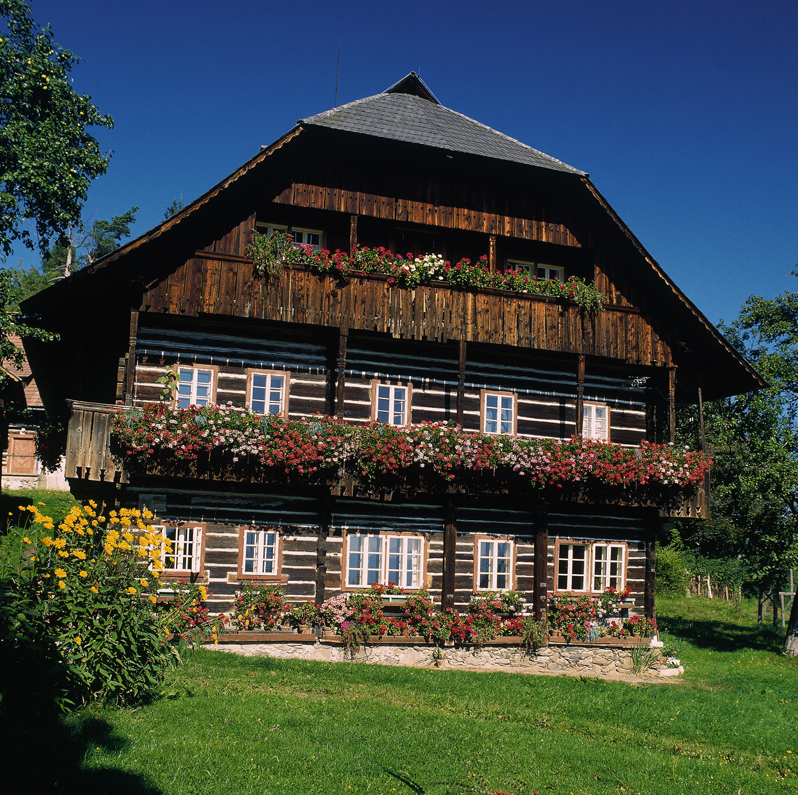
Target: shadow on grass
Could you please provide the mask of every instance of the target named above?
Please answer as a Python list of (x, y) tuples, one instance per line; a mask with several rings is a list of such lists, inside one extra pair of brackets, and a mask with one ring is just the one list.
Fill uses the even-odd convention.
[(659, 626), (674, 636), (685, 639), (697, 647), (718, 651), (734, 652), (744, 649), (760, 650), (773, 653), (782, 653), (784, 640), (778, 631), (770, 627), (755, 628), (736, 625), (720, 621), (705, 620), (668, 616), (658, 618)]
[(6, 795), (96, 795), (161, 795), (160, 791), (148, 783), (145, 776), (107, 768), (83, 769), (83, 761), (99, 750), (123, 751), (128, 742), (118, 736), (106, 721), (87, 716), (64, 719), (51, 709), (36, 706), (34, 700), (4, 686), (0, 706), (0, 768), (2, 775), (1, 791)]

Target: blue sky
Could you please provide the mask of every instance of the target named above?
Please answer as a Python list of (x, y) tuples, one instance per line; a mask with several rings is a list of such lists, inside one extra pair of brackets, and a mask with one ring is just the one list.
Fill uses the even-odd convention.
[[(189, 203), (302, 118), (334, 106), (337, 47), (341, 44), (338, 104), (380, 92), (412, 70), (418, 72), (443, 104), (585, 171), (647, 249), (712, 322), (733, 319), (748, 294), (771, 296), (798, 286), (788, 274), (798, 263), (798, 44), (798, 5), (793, 1), (632, 3), (627, 1), (479, 2), (391, 1), (305, 2), (146, 0), (126, 4), (104, 0), (32, 0), (33, 17), (52, 26), (57, 42), (83, 58), (73, 73), (75, 87), (115, 120), (115, 129), (95, 133), (105, 149), (114, 151), (108, 173), (93, 184), (85, 214), (88, 219), (109, 217), (140, 205), (134, 236), (162, 221), (165, 208), (177, 196)], [(36, 262), (34, 255), (20, 250), (8, 261)]]

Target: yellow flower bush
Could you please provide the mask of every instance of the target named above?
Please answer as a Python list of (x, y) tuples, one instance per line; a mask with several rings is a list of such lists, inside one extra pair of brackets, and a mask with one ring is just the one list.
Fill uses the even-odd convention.
[[(164, 556), (170, 543), (147, 523), (153, 514), (132, 509), (104, 512), (91, 502), (84, 507), (73, 507), (57, 528), (52, 518), (40, 512), (39, 505), (27, 506), (34, 526), (38, 525), (40, 536), (20, 538), (20, 566), (4, 578), (10, 595), (0, 606), (0, 639), (3, 653), (12, 656), (18, 671), (27, 671), (40, 690), (45, 683), (55, 702), (63, 709), (97, 698), (122, 704), (141, 700), (158, 687), (168, 666), (178, 660), (178, 652), (166, 639), (175, 632), (180, 619), (168, 605), (158, 613), (157, 589), (163, 585)], [(203, 587), (202, 600), (208, 596)]]

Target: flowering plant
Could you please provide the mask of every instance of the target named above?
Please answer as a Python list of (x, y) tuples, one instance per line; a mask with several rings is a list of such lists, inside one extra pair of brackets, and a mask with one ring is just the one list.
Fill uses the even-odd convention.
[(548, 622), (551, 629), (572, 640), (580, 639), (587, 640), (591, 634), (598, 626), (597, 619), (603, 616), (603, 609), (599, 600), (587, 594), (567, 592), (549, 596), (549, 603)]
[(224, 625), (230, 621), (222, 614), (212, 617), (206, 604), (209, 594), (204, 585), (191, 583), (181, 579), (170, 585), (174, 598), (166, 603), (159, 603), (158, 617), (165, 634), (177, 635), (181, 640), (196, 643), (203, 638), (210, 637), (217, 643), (219, 633), (224, 632)]
[(104, 511), (91, 500), (85, 507), (73, 507), (60, 525), (33, 505), (19, 508), (32, 513), (32, 527), (19, 537), (20, 553), (14, 570), (4, 572), (4, 592), (0, 607), (0, 641), (4, 658), (28, 682), (32, 692), (46, 692), (62, 710), (97, 698), (118, 703), (139, 701), (158, 688), (167, 667), (178, 660), (177, 651), (165, 641), (169, 626), (154, 613), (163, 565), (163, 537), (147, 524), (153, 514), (130, 509)]
[(624, 629), (633, 634), (638, 634), (645, 637), (653, 633), (657, 628), (657, 624), (656, 619), (638, 615), (634, 615), (624, 621)]
[(314, 627), (323, 625), (324, 620), (319, 606), (309, 601), (292, 606), (286, 615), (292, 625), (296, 627), (300, 625), (308, 625)]
[(501, 290), (552, 297), (577, 304), (585, 311), (600, 311), (603, 307), (603, 296), (595, 286), (573, 276), (566, 281), (554, 279), (540, 279), (522, 270), (509, 269), (503, 272), (491, 272), (486, 254), (481, 256), (475, 263), (466, 257), (453, 264), (437, 254), (425, 254), (417, 257), (410, 253), (403, 255), (384, 248), (356, 247), (351, 254), (337, 249), (332, 253), (326, 249), (315, 249), (311, 245), (295, 243), (287, 233), (274, 232), (270, 237), (256, 232), (246, 252), (255, 265), (256, 273), (272, 280), (284, 269), (303, 264), (317, 269), (322, 273), (342, 273), (358, 271), (386, 276), (388, 283), (414, 287), (421, 283), (442, 283), (456, 287)]
[(628, 599), (631, 593), (628, 586), (619, 591), (610, 585), (599, 597), (598, 597), (605, 614), (609, 616), (619, 615), (621, 610), (621, 603)]
[(158, 454), (191, 461), (217, 450), (229, 453), (235, 463), (242, 458), (259, 463), (265, 470), (306, 475), (344, 470), (369, 482), (381, 477), (414, 474), (454, 481), (471, 473), (485, 472), (536, 487), (562, 487), (565, 483), (598, 484), (609, 486), (689, 489), (700, 485), (712, 461), (705, 454), (680, 447), (643, 442), (635, 449), (592, 439), (523, 439), (516, 436), (471, 433), (447, 421), (402, 427), (373, 422), (361, 427), (319, 414), (293, 421), (274, 415), (257, 415), (230, 405), (180, 408), (151, 403), (144, 408), (114, 413), (112, 432), (127, 454), (145, 460)]
[(284, 601), (282, 589), (275, 585), (254, 585), (246, 582), (236, 597), (233, 612), (232, 623), (235, 629), (240, 630), (272, 629), (279, 625), (281, 618), (287, 609)]

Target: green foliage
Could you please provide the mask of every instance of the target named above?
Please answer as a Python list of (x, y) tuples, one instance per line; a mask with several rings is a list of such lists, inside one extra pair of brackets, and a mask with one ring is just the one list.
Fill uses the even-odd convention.
[(164, 220), (167, 220), (177, 214), (184, 209), (185, 205), (181, 196), (173, 200), (167, 207), (164, 214)]
[[(12, 277), (8, 270), (0, 268), (0, 361), (6, 362), (6, 366), (10, 365), (11, 370), (20, 369), (24, 362), (24, 351), (16, 346), (10, 339), (14, 334), (24, 339), (29, 338), (44, 341), (52, 341), (59, 338), (54, 334), (28, 325), (20, 320), (18, 315), (12, 308), (15, 300), (16, 286)], [(9, 377), (0, 369), (0, 386)]]
[(269, 630), (278, 627), (284, 614), (288, 609), (284, 599), (283, 590), (277, 585), (256, 585), (246, 582), (236, 597), (231, 622), (233, 627), (238, 630)]
[(689, 571), (686, 557), (681, 550), (671, 545), (666, 546), (658, 546), (656, 556), (656, 592), (676, 596), (685, 596), (688, 591), (691, 576)]
[(32, 505), (27, 508), (40, 532), (28, 534), (20, 530), (14, 537), (21, 550), (13, 566), (7, 566), (1, 573), (3, 597), (0, 606), (0, 656), (5, 668), (0, 679), (10, 688), (49, 701), (62, 710), (97, 699), (118, 703), (140, 703), (158, 690), (166, 668), (177, 660), (165, 636), (170, 630), (169, 621), (159, 621), (154, 609), (159, 574), (163, 566), (160, 534), (149, 529), (139, 511), (111, 511), (108, 517), (100, 515), (92, 502), (83, 508), (73, 507), (56, 529), (55, 520)]
[[(685, 546), (697, 554), (694, 562), (710, 573), (709, 559), (738, 560), (716, 576), (734, 584), (744, 580), (770, 594), (778, 590), (788, 570), (798, 563), (798, 292), (787, 291), (772, 300), (753, 295), (745, 303), (737, 320), (721, 328), (733, 345), (751, 361), (769, 385), (761, 391), (709, 403), (704, 409), (708, 451), (714, 460), (712, 475), (712, 517), (684, 535)], [(687, 438), (697, 441), (698, 423), (694, 412), (685, 416), (683, 431)], [(794, 610), (792, 624), (798, 634), (798, 610)]]
[(253, 261), (257, 274), (271, 280), (277, 277), (283, 269), (305, 264), (321, 272), (342, 275), (348, 271), (358, 271), (386, 276), (388, 285), (398, 284), (413, 287), (423, 283), (446, 283), (454, 287), (484, 289), (488, 288), (553, 297), (563, 301), (575, 303), (585, 311), (600, 311), (603, 307), (603, 296), (594, 285), (572, 276), (566, 281), (539, 279), (523, 271), (491, 272), (485, 255), (476, 262), (466, 258), (452, 264), (436, 254), (427, 254), (417, 257), (395, 253), (383, 248), (357, 247), (351, 254), (338, 250), (334, 253), (305, 244), (296, 245), (288, 233), (276, 232), (269, 236), (255, 232), (246, 252)]
[(110, 156), (101, 152), (99, 144), (89, 131), (92, 126), (113, 127), (112, 117), (100, 113), (87, 95), (81, 95), (73, 89), (69, 75), (78, 60), (74, 54), (56, 44), (50, 27), (38, 28), (26, 0), (0, 0), (0, 14), (5, 24), (0, 33), (0, 133), (0, 248), (8, 256), (16, 240), (33, 249), (33, 237), (26, 224), (33, 220), (40, 247), (44, 251), (52, 238), (63, 237), (70, 225), (77, 222), (91, 181), (106, 172)]
[(661, 656), (661, 652), (660, 648), (653, 648), (644, 639), (634, 645), (631, 654), (633, 671), (636, 676), (641, 675), (654, 666)]

